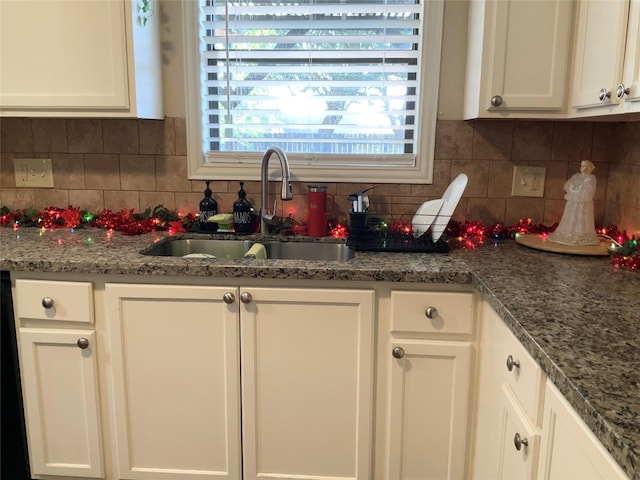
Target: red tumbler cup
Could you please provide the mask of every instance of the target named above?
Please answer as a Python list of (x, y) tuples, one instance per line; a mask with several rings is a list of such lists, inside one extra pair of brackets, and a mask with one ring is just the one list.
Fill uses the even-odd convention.
[(307, 225), (308, 235), (314, 237), (322, 237), (327, 235), (327, 215), (333, 211), (333, 204), (329, 212), (327, 210), (327, 203), (328, 197), (333, 199), (333, 195), (327, 194), (327, 186), (322, 186), (308, 185), (308, 218)]

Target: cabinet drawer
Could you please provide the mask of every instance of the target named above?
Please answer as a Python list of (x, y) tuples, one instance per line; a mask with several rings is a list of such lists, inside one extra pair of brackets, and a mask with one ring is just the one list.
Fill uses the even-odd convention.
[(473, 295), (469, 293), (395, 291), (391, 291), (391, 332), (407, 332), (441, 334), (452, 334), (471, 335), (473, 331)]
[(495, 367), (500, 368), (503, 373), (504, 384), (509, 386), (531, 420), (538, 426), (541, 420), (541, 399), (544, 389), (544, 375), (540, 367), (513, 334), (505, 326), (504, 339), (501, 350), (502, 356), (497, 360), (500, 364)]
[(525, 412), (521, 410), (519, 403), (512, 396), (508, 388), (503, 386), (501, 404), (502, 413), (501, 417), (500, 434), (502, 444), (500, 450), (500, 479), (527, 479), (531, 480), (535, 478), (540, 439), (540, 430), (530, 423)]
[(69, 321), (87, 323), (94, 323), (94, 316), (92, 284), (88, 282), (67, 282), (24, 280), (16, 280), (16, 309), (18, 317), (24, 319), (35, 319)]

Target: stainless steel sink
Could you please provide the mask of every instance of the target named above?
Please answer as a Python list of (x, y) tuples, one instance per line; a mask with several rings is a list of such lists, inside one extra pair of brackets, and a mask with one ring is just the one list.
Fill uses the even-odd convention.
[(189, 255), (213, 256), (217, 258), (234, 259), (242, 258), (252, 246), (254, 242), (245, 240), (193, 239), (170, 238), (159, 242), (141, 251), (140, 254), (155, 256), (163, 256), (182, 257)]
[[(142, 255), (182, 257), (189, 255), (206, 257), (210, 256), (218, 258), (231, 259), (243, 258), (255, 242), (250, 240), (195, 239), (168, 238), (140, 251)], [(344, 244), (338, 243), (283, 241), (266, 241), (264, 245), (268, 259), (297, 260), (346, 261), (354, 257), (355, 251)]]
[(306, 242), (268, 242), (264, 244), (267, 252), (267, 258), (272, 259), (316, 260), (333, 261), (346, 261), (354, 257), (355, 251), (344, 244), (334, 243)]

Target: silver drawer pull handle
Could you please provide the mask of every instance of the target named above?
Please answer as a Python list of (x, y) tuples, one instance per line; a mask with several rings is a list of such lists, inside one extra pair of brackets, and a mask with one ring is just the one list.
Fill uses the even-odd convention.
[(246, 304), (251, 303), (252, 299), (252, 295), (248, 292), (244, 292), (240, 295), (240, 299), (242, 303)]
[(235, 302), (235, 296), (233, 293), (229, 292), (228, 292), (223, 295), (223, 299), (224, 303), (229, 304), (231, 304)]
[(52, 298), (48, 297), (44, 297), (41, 302), (43, 307), (46, 309), (48, 309), (53, 308), (54, 304), (54, 300)]
[(528, 447), (528, 440), (525, 436), (525, 438), (521, 438), (519, 434), (520, 433), (516, 433), (514, 437), (514, 443), (516, 450), (520, 451), (523, 447), (521, 446)]
[(514, 360), (512, 356), (513, 355), (508, 355), (507, 359), (506, 360), (506, 364), (508, 371), (512, 371), (514, 367), (516, 368), (520, 368), (520, 364), (518, 360)]
[(77, 346), (81, 349), (86, 349), (89, 347), (89, 343), (88, 339), (83, 337), (84, 338), (79, 338), (77, 341)]
[(433, 307), (427, 307), (425, 311), (425, 316), (430, 319), (434, 319), (438, 316), (438, 312), (437, 308)]

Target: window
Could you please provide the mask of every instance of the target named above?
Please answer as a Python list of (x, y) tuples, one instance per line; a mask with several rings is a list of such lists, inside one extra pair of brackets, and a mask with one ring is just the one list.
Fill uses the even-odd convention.
[(309, 181), (407, 182), (430, 183), (432, 179), (432, 163), (438, 88), (443, 2), (438, 0), (260, 0), (247, 1), (201, 0), (185, 3), (185, 33), (187, 52), (187, 125), (189, 138), (190, 178), (259, 179), (262, 154), (270, 145), (278, 145), (288, 154), (294, 179)]

